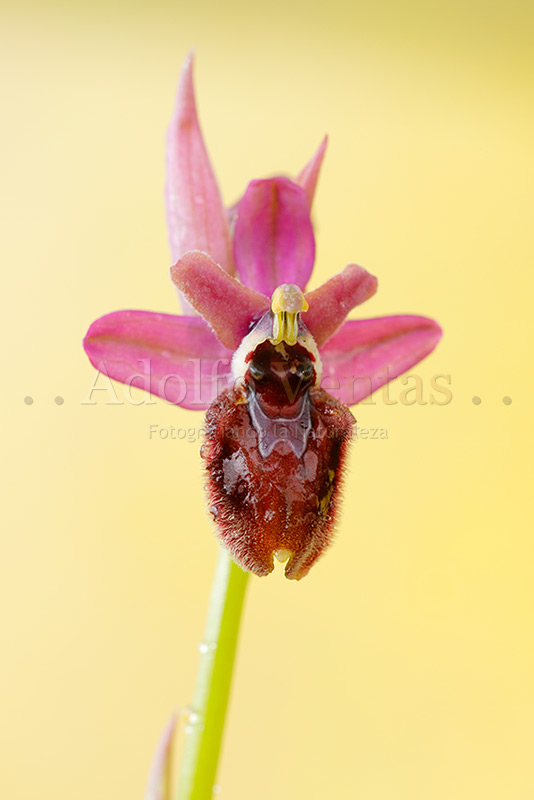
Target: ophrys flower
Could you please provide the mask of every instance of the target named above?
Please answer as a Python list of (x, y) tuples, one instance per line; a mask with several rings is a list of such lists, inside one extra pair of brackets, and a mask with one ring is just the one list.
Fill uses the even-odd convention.
[(349, 312), (376, 292), (377, 280), (362, 267), (352, 264), (317, 289), (306, 292), (316, 253), (310, 210), (327, 140), (294, 181), (284, 176), (250, 182), (242, 198), (228, 212), (224, 207), (198, 124), (192, 84), (192, 63), (190, 57), (184, 66), (167, 148), (167, 216), (173, 264), (170, 274), (181, 295), (186, 315), (178, 316), (140, 311), (118, 311), (100, 318), (90, 328), (84, 343), (92, 364), (111, 377), (129, 384), (140, 378), (144, 389), (184, 408), (207, 410), (205, 455), (210, 506), (219, 536), (239, 565), (262, 576), (272, 570), (274, 554), (286, 562), (286, 576), (297, 579), (303, 577), (331, 540), (343, 461), (354, 420), (347, 408), (417, 363), (434, 348), (442, 333), (432, 319), (410, 315), (344, 321)]

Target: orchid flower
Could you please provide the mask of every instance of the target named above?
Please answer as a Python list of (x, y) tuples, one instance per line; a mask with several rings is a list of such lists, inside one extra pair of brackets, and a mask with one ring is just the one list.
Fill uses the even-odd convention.
[[(92, 364), (106, 375), (130, 386), (140, 381), (143, 389), (183, 408), (207, 411), (203, 449), (210, 507), (222, 546), (214, 581), (178, 789), (178, 800), (212, 797), (248, 571), (264, 576), (273, 569), (273, 557), (286, 562), (285, 576), (300, 580), (331, 541), (343, 464), (354, 421), (349, 408), (419, 362), (434, 349), (442, 333), (436, 322), (423, 316), (405, 315), (346, 321), (348, 313), (376, 293), (377, 280), (363, 268), (352, 263), (317, 289), (307, 291), (315, 256), (315, 242), (310, 213), (327, 139), (293, 180), (282, 176), (252, 181), (237, 204), (226, 210), (203, 140), (196, 111), (190, 55), (184, 65), (167, 144), (166, 207), (172, 261), (171, 274), (182, 304), (182, 316), (134, 310), (117, 311), (97, 319), (90, 327), (83, 344)], [(174, 724), (171, 720), (158, 747), (147, 789), (147, 798), (170, 798), (169, 772)]]
[[(166, 203), (172, 261), (171, 278), (178, 289), (186, 315), (172, 315), (133, 310), (118, 311), (97, 319), (91, 326), (83, 344), (93, 365), (110, 377), (130, 385), (141, 378), (144, 388), (170, 402), (191, 409), (207, 410), (221, 394), (236, 382), (256, 390), (253, 397), (260, 396), (247, 371), (254, 347), (267, 339), (281, 346), (303, 344), (314, 365), (313, 387), (325, 390), (339, 403), (350, 407), (414, 365), (431, 352), (442, 334), (436, 322), (423, 316), (405, 315), (346, 321), (346, 314), (376, 293), (377, 280), (363, 268), (352, 263), (314, 291), (305, 291), (314, 266), (315, 244), (310, 212), (327, 139), (294, 180), (281, 176), (251, 182), (237, 205), (225, 210), (199, 126), (193, 88), (191, 56), (183, 67), (175, 111), (168, 135)], [(286, 576), (302, 578), (331, 539), (336, 500), (323, 505), (328, 486), (314, 503), (324, 506), (324, 526), (310, 537), (301, 532), (291, 537), (287, 532), (266, 534), (267, 540), (251, 550), (249, 532), (244, 528), (237, 539), (231, 529), (236, 518), (235, 504), (221, 503), (214, 485), (209, 497), (215, 517), (220, 507), (218, 533), (239, 565), (262, 576), (272, 570), (273, 554), (287, 561)], [(265, 407), (250, 402), (249, 409), (264, 457), (275, 445), (265, 444), (266, 428), (274, 427)], [(330, 466), (323, 457), (323, 468), (341, 472), (343, 451)], [(294, 472), (297, 461), (286, 462), (281, 471)], [(298, 461), (306, 448), (292, 446)], [(293, 404), (286, 417), (295, 417), (298, 408)], [(312, 511), (308, 503), (296, 516)], [(250, 528), (258, 524), (258, 519), (250, 519)], [(342, 424), (351, 427), (346, 416)]]

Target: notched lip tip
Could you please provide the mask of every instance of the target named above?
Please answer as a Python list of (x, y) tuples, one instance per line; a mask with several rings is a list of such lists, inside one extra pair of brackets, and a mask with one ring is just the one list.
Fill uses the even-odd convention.
[(286, 548), (279, 548), (275, 550), (274, 549), (273, 554), (277, 561), (281, 563), (284, 563), (289, 560), (293, 557), (293, 551)]

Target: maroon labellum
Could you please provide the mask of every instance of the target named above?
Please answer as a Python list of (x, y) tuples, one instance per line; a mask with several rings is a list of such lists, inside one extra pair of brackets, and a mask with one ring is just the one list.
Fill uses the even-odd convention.
[[(288, 578), (299, 579), (305, 576), (332, 539), (344, 459), (354, 420), (350, 411), (318, 386), (321, 372), (320, 358), (314, 341), (298, 317), (306, 302), (297, 286), (286, 285), (277, 289), (273, 295), (272, 312), (267, 312), (245, 338), (234, 356), (233, 365), (236, 385), (220, 394), (208, 410), (206, 417), (206, 442), (202, 452), (208, 475), (207, 487), (209, 502), (218, 534), (238, 564), (260, 576), (269, 574), (273, 568), (273, 557), (287, 562), (285, 573)], [(297, 305), (288, 302), (288, 290), (297, 298)]]

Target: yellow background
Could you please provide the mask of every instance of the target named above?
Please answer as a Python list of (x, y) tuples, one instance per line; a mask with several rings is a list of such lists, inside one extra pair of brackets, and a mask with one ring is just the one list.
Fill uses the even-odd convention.
[(1, 161), (2, 165), (3, 517), (0, 571), (0, 797), (23, 799), (129, 800), (141, 797), (153, 749), (169, 714), (190, 701), (216, 547), (205, 512), (198, 442), (149, 439), (149, 425), (199, 428), (202, 416), (166, 405), (107, 405), (105, 392), (95, 393), (96, 405), (82, 405), (96, 376), (80, 345), (92, 319), (121, 307), (175, 312), (164, 221), (164, 138), (181, 63), (191, 45), (197, 53), (196, 85), (203, 128), (227, 204), (234, 201), (252, 177), (299, 171), (327, 131), (331, 137), (314, 210), (318, 248), (314, 287), (353, 260), (379, 276), (380, 289), (361, 314), (420, 313), (438, 318), (446, 332), (439, 349), (416, 370), (427, 393), (433, 374), (451, 375), (452, 401), (447, 405), (363, 405), (355, 411), (361, 426), (387, 429), (388, 440), (361, 440), (352, 449), (337, 543), (302, 583), (284, 581), (281, 570), (250, 585), (220, 778), (220, 797), (235, 800), (354, 798), (365, 800), (528, 800), (534, 796), (533, 733), (532, 367), (531, 363), (533, 215), (532, 5), (525, 2), (380, 3), (232, 2), (21, 4), (3, 8)]

